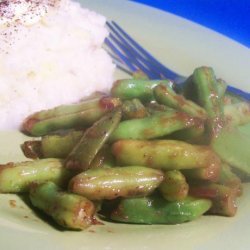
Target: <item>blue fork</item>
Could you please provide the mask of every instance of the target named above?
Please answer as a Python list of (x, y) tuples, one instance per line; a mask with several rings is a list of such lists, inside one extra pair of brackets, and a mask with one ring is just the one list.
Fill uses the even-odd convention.
[[(131, 75), (135, 71), (139, 70), (143, 71), (150, 79), (162, 79), (166, 78), (171, 80), (178, 84), (182, 84), (187, 78), (173, 71), (162, 64), (139, 44), (123, 29), (114, 21), (111, 21), (106, 23), (110, 31), (110, 35), (106, 38), (105, 43), (108, 51), (117, 67)], [(232, 86), (228, 86), (227, 91), (242, 97), (250, 102), (250, 93), (244, 91)]]

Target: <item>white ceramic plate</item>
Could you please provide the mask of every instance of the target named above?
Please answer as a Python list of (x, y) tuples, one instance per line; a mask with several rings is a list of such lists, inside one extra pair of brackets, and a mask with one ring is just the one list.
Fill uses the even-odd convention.
[[(95, 250), (102, 249), (108, 250), (127, 249), (169, 249), (173, 250), (186, 249), (204, 250), (213, 249), (220, 249), (241, 250), (249, 249), (250, 240), (249, 236), (250, 232), (250, 203), (249, 199), (250, 185), (246, 185), (244, 194), (239, 200), (239, 207), (237, 215), (231, 219), (217, 216), (207, 216), (186, 224), (171, 226), (158, 225), (150, 226), (107, 223), (103, 225), (93, 226), (82, 232), (59, 231), (36, 216), (33, 212), (21, 199), (14, 195), (0, 195), (0, 248), (6, 250), (17, 249), (76, 250), (91, 249)], [(167, 13), (138, 4), (121, 0), (81, 0), (83, 6), (97, 11), (116, 21), (123, 27), (146, 48), (150, 51), (165, 64), (184, 75), (190, 75), (195, 67), (203, 65), (212, 65), (218, 75), (234, 85), (250, 91), (250, 76), (249, 72), (250, 64), (250, 54), (248, 49), (212, 31)], [(20, 143), (25, 140), (24, 136), (17, 132), (0, 132), (0, 162), (24, 160), (19, 147)]]

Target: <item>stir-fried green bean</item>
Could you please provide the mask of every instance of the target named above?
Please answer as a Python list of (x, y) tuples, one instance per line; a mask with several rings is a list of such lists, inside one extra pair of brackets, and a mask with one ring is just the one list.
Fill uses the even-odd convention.
[(0, 193), (17, 193), (24, 192), (28, 191), (31, 184), (36, 183), (41, 183), (47, 181), (52, 181), (56, 183), (61, 186), (65, 186), (70, 178), (75, 174), (73, 173), (63, 167), (63, 161), (56, 159), (47, 159), (17, 163), (9, 163), (4, 165), (0, 165)]
[(36, 207), (40, 209), (50, 216), (60, 225), (66, 228), (77, 230), (86, 228), (92, 224), (95, 211), (95, 207), (93, 203), (85, 198), (81, 196), (74, 194), (63, 192), (52, 182), (48, 182), (38, 185), (33, 185), (30, 190), (30, 199), (32, 204)]
[(212, 206), (210, 210), (210, 212), (214, 214), (218, 214), (226, 216), (234, 216), (237, 210), (236, 201), (238, 190), (223, 185), (212, 183), (202, 183), (204, 184), (199, 184), (191, 185), (190, 188), (190, 194), (196, 197), (209, 199), (212, 200)]
[(149, 103), (146, 104), (147, 112), (148, 110), (149, 114), (152, 114), (160, 112), (169, 112), (173, 111), (173, 109), (164, 105), (160, 104), (156, 102), (151, 102)]
[(123, 119), (127, 120), (130, 119), (143, 118), (147, 116), (148, 116), (148, 112), (144, 105), (143, 105), (139, 99), (133, 99), (131, 100), (127, 100), (123, 102), (122, 107), (122, 115)]
[(184, 142), (171, 140), (155, 140), (151, 141), (139, 140), (121, 140), (114, 143), (112, 147), (113, 153), (115, 156), (118, 164), (123, 165), (138, 165), (145, 166), (167, 170), (172, 170), (174, 169), (178, 170), (182, 169), (203, 168), (209, 167), (212, 165), (220, 165), (220, 160), (218, 156), (214, 153), (210, 147), (204, 146), (198, 146), (189, 144)]
[(31, 136), (41, 136), (41, 138), (31, 138), (20, 145), (25, 156), (35, 160), (16, 163), (0, 164), (0, 193), (13, 193), (30, 192), (31, 203), (52, 217), (56, 223), (66, 228), (80, 230), (89, 227), (95, 220), (95, 216), (102, 214), (102, 219), (119, 222), (145, 224), (178, 224), (196, 219), (205, 213), (227, 216), (234, 216), (237, 210), (236, 200), (243, 190), (242, 182), (250, 179), (250, 138), (239, 125), (250, 123), (250, 104), (242, 98), (227, 92), (227, 82), (217, 78), (211, 67), (198, 67), (183, 84), (176, 84), (166, 80), (151, 80), (142, 72), (135, 72), (132, 79), (116, 80), (111, 90), (111, 96), (98, 95), (75, 104), (64, 105), (32, 114), (24, 121), (22, 131)]
[[(32, 159), (36, 159), (43, 158), (42, 145), (41, 140), (28, 140), (30, 141), (26, 141), (20, 145), (22, 151), (24, 155), (28, 158)], [(53, 156), (52, 158), (54, 158)]]
[(82, 195), (92, 200), (113, 199), (120, 197), (140, 197), (148, 195), (154, 191), (158, 187), (162, 181), (164, 177), (162, 171), (154, 169), (143, 167), (133, 166), (128, 167), (103, 168), (97, 169), (91, 169), (80, 174), (72, 178), (69, 184), (69, 190), (74, 193)]
[(250, 123), (250, 103), (244, 102), (238, 102), (240, 103), (229, 104), (224, 106), (224, 111), (225, 121), (227, 125), (234, 126), (243, 125), (249, 123)]
[(239, 177), (234, 173), (233, 173), (231, 168), (228, 164), (224, 163), (221, 165), (221, 169), (219, 177), (219, 183), (227, 186), (231, 186), (232, 187), (237, 186), (241, 184), (241, 181)]
[(135, 119), (123, 121), (120, 123), (111, 136), (110, 141), (115, 141), (123, 139), (150, 139), (157, 138), (168, 135), (176, 131), (181, 130), (186, 128), (195, 127), (200, 125), (201, 121), (200, 119), (194, 118), (184, 113), (176, 111), (170, 111), (168, 112), (161, 112), (153, 114), (148, 117), (140, 119)]
[(99, 102), (102, 97), (101, 95), (100, 97), (96, 97), (89, 99), (83, 101), (78, 103), (66, 105), (61, 105), (51, 109), (47, 110), (43, 110), (31, 115), (31, 117), (35, 118), (38, 120), (43, 120), (51, 118), (58, 116), (75, 113), (80, 112), (81, 112), (84, 110), (95, 108), (99, 105)]
[(227, 87), (227, 83), (222, 79), (217, 79), (217, 83), (216, 86), (218, 97), (221, 99), (223, 99), (226, 92)]
[(149, 101), (153, 99), (153, 89), (156, 85), (161, 84), (168, 84), (172, 83), (168, 80), (158, 80), (138, 79), (126, 79), (122, 80), (119, 80), (114, 83), (112, 88), (111, 91), (112, 96), (121, 98), (123, 100), (128, 100), (132, 99), (137, 98), (143, 101)]
[(98, 152), (108, 139), (120, 121), (121, 117), (121, 110), (117, 110), (109, 113), (103, 117), (95, 123), (85, 132), (80, 140), (73, 149), (68, 156), (65, 164), (66, 168), (72, 169), (85, 170), (89, 168), (92, 161)]
[(169, 138), (180, 140), (193, 143), (192, 142), (196, 143), (200, 141), (204, 141), (203, 139), (205, 130), (204, 123), (205, 122), (200, 121), (200, 123), (197, 119), (197, 122), (195, 126), (177, 131), (169, 135)]
[(98, 152), (90, 164), (90, 169), (105, 167), (114, 167), (115, 165), (115, 159), (111, 151), (110, 145), (106, 144), (102, 146), (102, 147)]
[(74, 146), (78, 143), (83, 135), (83, 131), (74, 131), (74, 130), (64, 134), (59, 134), (47, 135), (42, 137), (41, 140), (33, 140), (24, 142), (21, 146), (25, 156), (29, 158), (35, 159), (38, 158), (61, 158), (63, 159), (67, 157), (69, 153), (73, 150)]
[(182, 171), (187, 178), (187, 179), (191, 181), (191, 182), (195, 180), (199, 180), (215, 182), (218, 181), (220, 175), (221, 169), (221, 164), (212, 164), (209, 166), (204, 168), (188, 169)]
[(182, 111), (190, 115), (191, 116), (199, 118), (203, 120), (207, 119), (207, 114), (205, 110), (201, 107), (195, 103), (191, 101), (186, 99), (181, 95), (177, 95), (174, 91), (173, 89), (166, 85), (160, 84), (153, 89), (155, 98), (158, 103), (163, 104), (177, 110)]
[(94, 122), (98, 120), (104, 114), (120, 105), (120, 101), (116, 98), (104, 97), (97, 100), (97, 102), (92, 103), (90, 100), (91, 105), (84, 103), (83, 107), (76, 105), (76, 110), (74, 105), (65, 106), (65, 105), (46, 111), (42, 111), (34, 114), (30, 116), (24, 121), (22, 130), (26, 133), (35, 136), (41, 136), (62, 129), (82, 128), (83, 127), (89, 126)]
[(219, 176), (218, 183), (232, 188), (232, 189), (236, 190), (238, 195), (240, 196), (242, 193), (242, 183), (240, 178), (234, 173), (233, 173), (231, 168), (228, 164), (224, 163), (221, 166), (221, 170)]
[(221, 132), (212, 142), (212, 146), (214, 150), (219, 156), (222, 160), (240, 171), (241, 171), (246, 175), (250, 176), (250, 156), (249, 152), (250, 144), (249, 135), (243, 133), (238, 130), (240, 129), (224, 128)]
[(205, 109), (208, 115), (207, 125), (210, 138), (216, 137), (220, 130), (223, 126), (222, 111), (221, 107), (222, 103), (221, 99), (218, 94), (217, 87), (217, 81), (213, 69), (209, 67), (201, 67), (194, 70), (193, 75), (193, 80), (196, 90), (197, 88), (198, 100), (199, 104)]
[(166, 200), (171, 201), (178, 201), (182, 200), (186, 198), (188, 194), (189, 186), (184, 175), (178, 170), (171, 170), (165, 172), (164, 180), (161, 184), (159, 188), (160, 191), (162, 195)]
[(194, 199), (190, 198), (182, 201), (169, 202), (161, 197), (157, 196), (151, 196), (147, 197), (128, 199), (123, 199), (115, 210), (111, 213), (111, 219), (115, 221), (121, 222), (143, 224), (177, 224), (193, 220), (197, 218), (206, 212), (211, 206), (211, 201), (207, 199)]

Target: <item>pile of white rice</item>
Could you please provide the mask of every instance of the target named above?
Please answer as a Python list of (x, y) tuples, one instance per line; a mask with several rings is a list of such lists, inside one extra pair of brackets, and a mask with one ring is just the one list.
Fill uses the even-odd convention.
[(36, 111), (53, 107), (62, 104), (75, 102), (97, 90), (100, 91), (107, 91), (110, 87), (113, 80), (114, 66), (111, 59), (101, 46), (107, 34), (104, 17), (87, 9), (83, 9), (79, 4), (70, 0), (8, 0), (0, 2), (0, 129), (14, 129), (18, 128), (26, 116)]

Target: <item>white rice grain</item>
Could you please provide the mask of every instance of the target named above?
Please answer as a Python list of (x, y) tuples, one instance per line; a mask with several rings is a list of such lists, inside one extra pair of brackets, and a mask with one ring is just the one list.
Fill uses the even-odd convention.
[[(108, 33), (105, 27), (106, 18), (87, 9), (82, 8), (79, 3), (74, 2), (70, 0), (9, 0), (4, 5), (0, 4), (0, 125), (0, 129), (17, 129), (25, 117), (34, 112), (43, 109), (47, 109), (62, 104), (75, 102), (97, 90), (100, 91), (108, 91), (113, 81), (114, 66), (111, 59), (102, 47), (103, 42)], [(6, 16), (7, 11), (3, 12), (4, 8), (9, 11), (13, 15)]]

